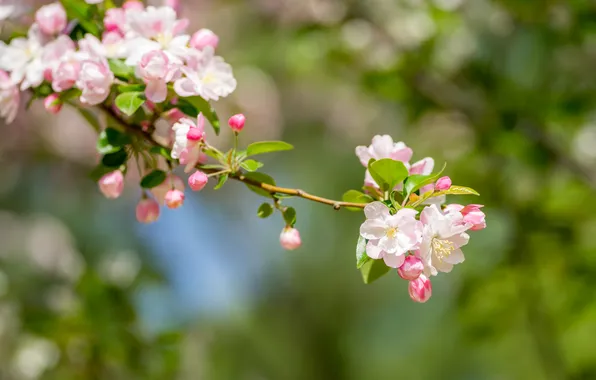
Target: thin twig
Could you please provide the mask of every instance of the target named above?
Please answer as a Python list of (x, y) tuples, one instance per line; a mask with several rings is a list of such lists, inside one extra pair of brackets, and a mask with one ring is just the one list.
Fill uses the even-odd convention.
[[(299, 189), (279, 187), (246, 177), (242, 172), (230, 173), (229, 178), (242, 182), (249, 185), (263, 189), (272, 195), (280, 194), (294, 196), (320, 203), (332, 206), (336, 211), (343, 207), (360, 208), (364, 208), (367, 204), (339, 201), (325, 198), (311, 194)], [(120, 118), (120, 117), (112, 108), (105, 106), (100, 107), (124, 129), (142, 138), (156, 147), (169, 148), (154, 140), (150, 133), (146, 132), (141, 129), (129, 124)], [(216, 169), (206, 168), (202, 168), (200, 164), (196, 168), (208, 174), (215, 174), (221, 170)]]

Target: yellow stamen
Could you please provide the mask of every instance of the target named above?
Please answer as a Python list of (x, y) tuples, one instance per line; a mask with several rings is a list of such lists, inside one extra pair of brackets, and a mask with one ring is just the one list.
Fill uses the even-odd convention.
[(442, 240), (435, 238), (431, 242), (432, 249), (439, 261), (443, 261), (443, 259), (449, 256), (456, 248), (454, 243), (448, 240)]
[(394, 227), (387, 229), (386, 235), (390, 238), (394, 238), (398, 232), (399, 231), (398, 228)]

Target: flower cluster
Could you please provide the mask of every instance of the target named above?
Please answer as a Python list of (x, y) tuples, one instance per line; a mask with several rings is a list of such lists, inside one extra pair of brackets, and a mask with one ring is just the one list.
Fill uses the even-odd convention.
[[(364, 189), (380, 200), (372, 201), (363, 209), (367, 220), (360, 226), (360, 236), (367, 241), (362, 254), (365, 259), (382, 260), (387, 267), (396, 268), (400, 277), (409, 281), (409, 292), (412, 299), (418, 302), (425, 302), (430, 298), (432, 290), (430, 277), (442, 272), (449, 273), (455, 265), (465, 261), (461, 248), (469, 242), (468, 231), (477, 231), (486, 228), (485, 215), (481, 210), (482, 206), (474, 204), (466, 206), (455, 204), (443, 205), (447, 194), (475, 194), (473, 190), (458, 186), (453, 186), (450, 178), (445, 176), (438, 178), (440, 174), (431, 175), (434, 164), (433, 158), (426, 158), (410, 166), (409, 161), (413, 153), (403, 142), (394, 143), (390, 136), (374, 136), (370, 147), (360, 146), (356, 148), (356, 154), (367, 168)], [(383, 181), (385, 186), (385, 195), (391, 190), (389, 199), (383, 199), (383, 193), (374, 176)], [(394, 172), (401, 170), (396, 179), (391, 179), (396, 173), (384, 171), (386, 167), (392, 167)], [(395, 201), (396, 197), (403, 197), (401, 202)], [(383, 166), (379, 164), (388, 159)]]
[[(453, 185), (450, 178), (434, 172), (434, 160), (428, 157), (410, 164), (414, 152), (402, 142), (395, 143), (390, 136), (374, 136), (371, 146), (357, 146), (356, 153), (365, 170), (363, 191), (349, 190), (340, 202), (309, 194), (302, 190), (276, 186), (275, 179), (258, 170), (264, 165), (253, 158), (258, 155), (292, 149), (292, 145), (281, 141), (257, 141), (244, 148), (238, 147), (238, 135), (243, 131), (246, 119), (243, 114), (232, 115), (228, 121), (233, 137), (233, 148), (223, 152), (206, 140), (205, 128), (209, 125), (219, 134), (219, 120), (210, 103), (231, 94), (237, 86), (231, 66), (215, 53), (219, 40), (216, 34), (206, 28), (187, 35), (188, 20), (178, 17), (179, 1), (169, 0), (161, 7), (146, 7), (138, 0), (126, 0), (120, 9), (100, 0), (69, 0), (67, 10), (59, 3), (48, 4), (38, 10), (26, 36), (13, 38), (8, 44), (0, 42), (0, 116), (9, 123), (13, 121), (24, 98), (41, 99), (48, 113), (57, 114), (66, 103), (79, 111), (100, 133), (96, 146), (101, 159), (92, 173), (102, 194), (109, 199), (119, 198), (124, 191), (129, 165), (135, 166), (140, 175), (141, 196), (136, 208), (137, 221), (150, 224), (159, 218), (162, 206), (175, 210), (184, 205), (186, 187), (201, 192), (213, 178), (216, 191), (230, 179), (244, 183), (251, 190), (267, 199), (258, 209), (258, 217), (266, 218), (278, 212), (285, 221), (278, 241), (285, 250), (296, 250), (302, 245), (294, 208), (282, 205), (286, 197), (298, 197), (328, 205), (336, 209), (363, 210), (367, 220), (362, 224), (357, 249), (357, 264), (367, 284), (395, 268), (401, 278), (409, 281), (410, 296), (416, 302), (426, 302), (431, 295), (430, 277), (449, 271), (464, 259), (461, 249), (469, 240), (468, 232), (486, 228), (485, 217), (480, 205), (444, 204), (449, 195), (478, 195), (473, 189)], [(0, 20), (16, 8), (0, 7)], [(182, 165), (187, 181), (173, 172)]]

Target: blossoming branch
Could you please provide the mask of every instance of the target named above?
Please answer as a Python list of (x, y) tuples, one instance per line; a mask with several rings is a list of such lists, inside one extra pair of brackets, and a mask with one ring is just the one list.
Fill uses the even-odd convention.
[[(292, 149), (290, 144), (280, 141), (266, 141), (253, 143), (244, 148), (238, 147), (238, 137), (247, 122), (242, 114), (230, 116), (228, 124), (234, 133), (234, 149), (221, 151), (205, 139), (205, 129), (208, 124), (219, 134), (220, 122), (210, 103), (231, 94), (237, 86), (231, 66), (215, 53), (219, 40), (213, 31), (202, 29), (191, 34), (186, 32), (189, 22), (177, 15), (178, 1), (169, 0), (161, 7), (147, 7), (140, 1), (128, 0), (119, 8), (110, 1), (64, 0), (41, 7), (36, 11), (33, 23), (25, 36), (14, 37), (6, 44), (0, 41), (0, 116), (10, 123), (15, 119), (22, 99), (42, 100), (47, 112), (57, 114), (65, 104), (75, 107), (98, 132), (97, 150), (103, 158), (92, 174), (105, 198), (115, 199), (122, 194), (128, 165), (136, 166), (141, 174), (141, 196), (135, 211), (138, 222), (149, 223), (158, 220), (162, 205), (175, 210), (184, 205), (186, 184), (193, 191), (201, 191), (212, 178), (218, 190), (230, 179), (242, 182), (250, 189), (268, 199), (258, 209), (258, 217), (266, 218), (279, 211), (284, 222), (279, 242), (284, 249), (293, 250), (301, 246), (295, 209), (282, 205), (285, 197), (299, 197), (331, 206), (335, 209), (364, 210), (365, 220), (361, 226), (357, 249), (357, 266), (367, 284), (394, 269), (401, 278), (407, 280), (410, 297), (417, 302), (425, 302), (432, 296), (431, 277), (450, 270), (465, 259), (461, 249), (469, 240), (468, 232), (486, 228), (485, 217), (480, 205), (445, 204), (447, 195), (478, 195), (473, 189), (452, 185), (450, 177), (441, 176), (444, 169), (434, 173), (434, 160), (427, 157), (410, 165), (413, 151), (402, 142), (395, 143), (390, 136), (375, 136), (370, 146), (358, 146), (355, 152), (365, 169), (363, 191), (348, 190), (341, 200), (326, 199), (301, 190), (277, 186), (274, 179), (260, 170), (263, 164), (253, 158), (258, 155)], [(3, 7), (0, 20), (22, 12), (16, 2)], [(188, 175), (186, 182), (172, 171), (180, 164)], [(169, 124), (168, 133), (163, 133), (155, 127), (158, 120)], [(106, 118), (99, 118), (93, 108)]]

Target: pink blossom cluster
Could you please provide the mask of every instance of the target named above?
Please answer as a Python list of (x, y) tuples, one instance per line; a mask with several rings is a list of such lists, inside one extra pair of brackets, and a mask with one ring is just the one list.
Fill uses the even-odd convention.
[(59, 112), (64, 92), (73, 89), (81, 91), (78, 97), (82, 105), (100, 105), (108, 100), (117, 81), (115, 73), (111, 71), (110, 60), (129, 66), (136, 80), (146, 85), (144, 92), (147, 99), (154, 103), (161, 103), (176, 96), (183, 97), (199, 96), (208, 101), (226, 97), (235, 90), (236, 82), (230, 65), (214, 53), (219, 38), (210, 30), (202, 29), (191, 35), (186, 33), (189, 22), (186, 18), (179, 19), (174, 8), (170, 6), (145, 7), (141, 1), (130, 0), (125, 2), (122, 8), (110, 8), (105, 11), (102, 36), (98, 36), (88, 33), (76, 42), (68, 34), (69, 30), (66, 10), (58, 2), (43, 6), (36, 12), (35, 21), (31, 26), (26, 37), (13, 38), (8, 45), (0, 41), (0, 115), (10, 123), (15, 117), (21, 97), (18, 90), (34, 89), (45, 83), (51, 85), (52, 97), (46, 104), (49, 112)]
[[(366, 255), (374, 260), (382, 259), (387, 266), (396, 269), (400, 277), (409, 281), (409, 295), (415, 302), (426, 302), (433, 293), (430, 278), (441, 272), (450, 273), (454, 266), (465, 261), (461, 248), (469, 242), (468, 231), (477, 231), (486, 228), (485, 215), (481, 210), (482, 205), (473, 204), (465, 206), (457, 204), (442, 205), (445, 201), (445, 195), (438, 195), (423, 202), (424, 208), (420, 211), (413, 207), (401, 207), (393, 213), (385, 202), (376, 201), (367, 204), (364, 210), (366, 221), (360, 226), (360, 236), (366, 240)], [(360, 146), (355, 151), (363, 164), (370, 159), (390, 158), (404, 163), (409, 170), (410, 175), (415, 174), (430, 175), (435, 161), (428, 157), (409, 166), (409, 161), (413, 153), (403, 142), (394, 143), (390, 136), (375, 136), (370, 147)], [(434, 182), (422, 187), (419, 194), (430, 192), (438, 194), (451, 188), (452, 184), (450, 177), (442, 177)], [(365, 182), (365, 186), (379, 187), (368, 173)]]

